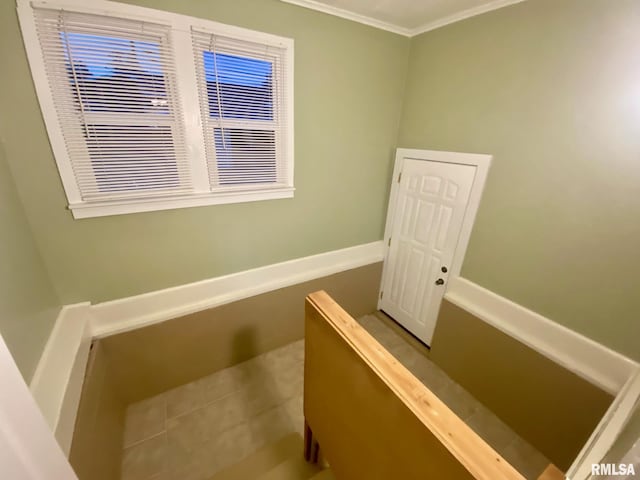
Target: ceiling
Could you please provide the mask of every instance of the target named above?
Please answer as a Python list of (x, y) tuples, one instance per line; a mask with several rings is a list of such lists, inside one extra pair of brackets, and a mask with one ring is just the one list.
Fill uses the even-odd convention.
[(520, 2), (525, 0), (281, 0), (286, 2), (331, 14), (401, 34), (411, 36), (437, 28), (441, 26), (509, 5)]

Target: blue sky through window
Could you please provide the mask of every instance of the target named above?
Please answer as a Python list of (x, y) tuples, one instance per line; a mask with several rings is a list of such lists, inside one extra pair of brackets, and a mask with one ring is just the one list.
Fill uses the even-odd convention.
[(254, 120), (268, 121), (273, 120), (273, 64), (268, 61), (207, 51), (203, 51), (203, 58), (210, 115), (214, 118)]
[[(271, 83), (272, 66), (271, 62), (256, 59), (206, 51), (203, 52), (206, 80), (216, 82), (216, 67), (219, 82), (221, 83), (255, 87), (267, 85)], [(214, 64), (214, 54), (216, 65)]]
[(92, 77), (108, 77), (116, 73), (118, 68), (134, 69), (145, 75), (162, 75), (162, 67), (159, 47), (159, 43), (107, 36), (70, 32), (61, 32), (60, 36), (63, 43), (65, 55), (69, 61), (69, 54), (65, 48), (68, 41), (71, 56), (75, 65), (81, 65), (87, 68), (86, 72)]

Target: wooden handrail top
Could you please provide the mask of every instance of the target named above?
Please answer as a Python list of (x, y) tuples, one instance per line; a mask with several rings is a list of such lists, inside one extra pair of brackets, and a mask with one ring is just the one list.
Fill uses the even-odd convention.
[(488, 480), (524, 480), (524, 477), (477, 434), (444, 403), (380, 344), (324, 291), (319, 291), (308, 295), (307, 300), (338, 334), (377, 375), (420, 421), (466, 469), (475, 479)]

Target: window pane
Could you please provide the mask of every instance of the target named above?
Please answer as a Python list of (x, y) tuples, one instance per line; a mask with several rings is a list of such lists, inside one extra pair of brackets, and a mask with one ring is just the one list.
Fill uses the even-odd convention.
[(176, 164), (171, 127), (167, 126), (113, 125), (98, 125), (92, 124), (85, 127), (85, 137), (98, 192), (125, 192), (129, 191), (173, 188), (180, 185), (179, 173)]
[(206, 80), (206, 84), (210, 116), (214, 118), (256, 120), (273, 120), (273, 66), (271, 62), (250, 58), (219, 53), (204, 51), (203, 56)]
[(268, 183), (276, 183), (276, 169), (275, 132), (267, 130), (251, 130), (247, 129), (215, 128), (214, 130), (217, 165), (218, 169), (219, 183), (223, 185), (235, 184)]
[(165, 79), (163, 74), (160, 54), (159, 43), (100, 35), (81, 33), (69, 33), (61, 32), (60, 36), (67, 63), (67, 71), (77, 109), (81, 108), (86, 112), (125, 112), (148, 113), (168, 113)]

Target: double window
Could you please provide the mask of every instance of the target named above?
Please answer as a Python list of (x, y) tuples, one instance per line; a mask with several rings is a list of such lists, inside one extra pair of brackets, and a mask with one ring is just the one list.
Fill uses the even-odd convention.
[(93, 2), (90, 10), (78, 4), (33, 3), (19, 1), (20, 20), (39, 99), (69, 204), (76, 218), (201, 205), (291, 197), (293, 193), (292, 40), (174, 14), (109, 2)]

